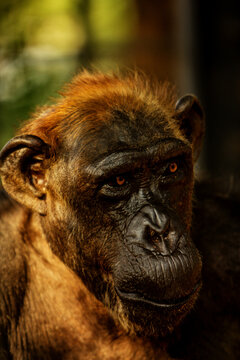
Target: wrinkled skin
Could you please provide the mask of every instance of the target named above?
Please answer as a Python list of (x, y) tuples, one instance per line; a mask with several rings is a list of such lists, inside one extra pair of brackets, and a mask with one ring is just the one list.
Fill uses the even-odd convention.
[[(4, 188), (18, 204), (4, 196), (2, 202), (0, 236), (2, 251), (0, 266), (0, 295), (2, 358), (31, 359), (168, 359), (167, 345), (171, 334), (191, 310), (197, 299), (201, 286), (201, 274), (202, 262), (191, 235), (193, 189), (194, 185), (193, 166), (200, 151), (204, 129), (203, 111), (197, 99), (191, 95), (184, 96), (174, 105), (166, 96), (161, 99), (159, 93), (145, 89), (145, 84), (135, 77), (130, 79), (83, 74), (74, 81), (62, 101), (27, 123), (20, 131), (3, 149), (0, 155), (0, 169)], [(175, 346), (171, 345), (169, 351), (178, 356)]]

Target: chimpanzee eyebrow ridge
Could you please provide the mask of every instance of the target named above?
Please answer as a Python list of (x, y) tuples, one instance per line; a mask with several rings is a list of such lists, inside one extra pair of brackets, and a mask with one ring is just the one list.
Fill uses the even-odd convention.
[(160, 158), (164, 159), (176, 156), (182, 153), (190, 153), (192, 148), (181, 140), (174, 138), (167, 138), (161, 139), (155, 144), (145, 148), (139, 149), (130, 149), (114, 152), (86, 167), (84, 170), (87, 174), (96, 177), (102, 177), (107, 172), (109, 172), (127, 167), (130, 169), (135, 164), (140, 163), (144, 159), (150, 159), (156, 156)]

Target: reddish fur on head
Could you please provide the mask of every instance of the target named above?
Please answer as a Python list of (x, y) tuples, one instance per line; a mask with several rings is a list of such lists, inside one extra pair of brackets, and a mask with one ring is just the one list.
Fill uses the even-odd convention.
[(72, 137), (77, 136), (79, 127), (82, 122), (87, 122), (88, 131), (96, 127), (99, 123), (107, 121), (110, 109), (115, 109), (122, 108), (131, 113), (132, 109), (139, 110), (143, 108), (145, 113), (153, 113), (162, 109), (169, 119), (174, 111), (174, 107), (176, 100), (176, 96), (173, 88), (167, 83), (150, 83), (144, 75), (134, 72), (122, 76), (118, 75), (108, 75), (100, 73), (96, 73), (92, 74), (88, 71), (84, 71), (76, 76), (71, 83), (66, 86), (61, 93), (62, 97), (56, 101), (56, 105), (46, 106), (39, 109), (30, 120), (26, 122), (20, 130), (18, 134), (30, 134), (38, 136), (51, 146), (52, 154), (55, 154), (57, 148), (62, 142), (65, 136), (71, 132)]

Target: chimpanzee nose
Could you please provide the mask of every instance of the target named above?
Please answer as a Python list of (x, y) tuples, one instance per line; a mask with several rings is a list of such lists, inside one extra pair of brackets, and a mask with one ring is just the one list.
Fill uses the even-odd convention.
[(158, 252), (164, 256), (172, 254), (176, 248), (179, 236), (176, 230), (174, 229), (173, 224), (169, 216), (162, 211), (156, 208), (149, 205), (146, 205), (137, 213), (131, 221), (128, 228), (127, 233), (127, 238), (129, 242), (131, 242), (154, 252)]

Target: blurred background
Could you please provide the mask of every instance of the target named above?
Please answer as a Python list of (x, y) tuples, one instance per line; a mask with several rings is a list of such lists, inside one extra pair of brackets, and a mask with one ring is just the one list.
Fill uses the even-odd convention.
[(0, 147), (10, 138), (23, 119), (27, 119), (37, 106), (47, 103), (51, 98), (57, 96), (57, 92), (66, 81), (84, 67), (94, 67), (103, 71), (124, 67), (137, 68), (162, 80), (168, 80), (175, 83), (179, 90), (179, 95), (186, 93), (195, 93), (201, 101), (206, 111), (207, 131), (203, 154), (200, 160), (202, 171), (210, 175), (225, 175), (240, 174), (240, 20), (239, 1), (173, 0), (10, 0), (1, 0), (0, 5)]

